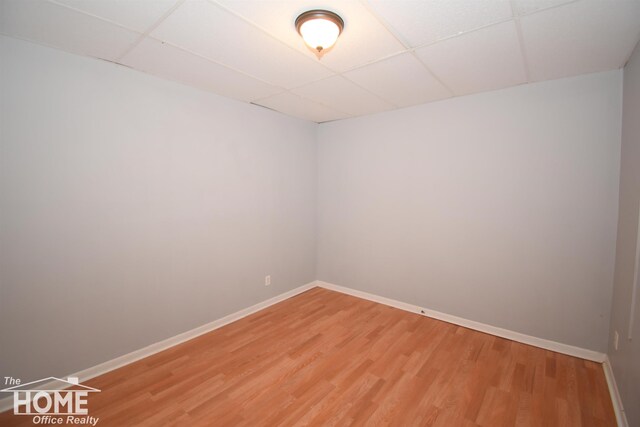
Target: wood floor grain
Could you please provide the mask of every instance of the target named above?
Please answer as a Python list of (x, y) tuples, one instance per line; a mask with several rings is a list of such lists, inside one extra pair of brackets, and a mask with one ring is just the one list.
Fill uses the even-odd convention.
[[(89, 414), (99, 418), (99, 426), (282, 426), (305, 425), (322, 426), (367, 425), (456, 427), (542, 426), (615, 426), (615, 418), (602, 367), (596, 363), (544, 350), (324, 289), (316, 288), (212, 332), (84, 383), (103, 391), (89, 397)], [(0, 414), (0, 426), (32, 425), (31, 417)]]

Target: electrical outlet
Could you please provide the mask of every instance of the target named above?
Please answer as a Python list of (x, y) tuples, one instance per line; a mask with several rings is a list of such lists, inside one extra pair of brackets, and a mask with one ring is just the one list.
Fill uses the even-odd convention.
[(619, 336), (618, 331), (614, 331), (614, 335), (613, 340), (614, 348), (617, 352), (618, 349), (619, 343)]
[(265, 286), (270, 286), (271, 284), (271, 277), (272, 276), (268, 275), (266, 276), (265, 277)]

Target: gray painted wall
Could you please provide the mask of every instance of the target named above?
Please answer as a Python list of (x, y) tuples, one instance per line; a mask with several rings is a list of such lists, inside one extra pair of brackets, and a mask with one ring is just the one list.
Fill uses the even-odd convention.
[[(28, 380), (78, 371), (206, 323), (317, 278), (497, 326), (598, 351), (606, 351), (610, 316), (615, 327), (617, 307), (626, 303), (624, 251), (635, 251), (624, 238), (618, 239), (618, 271), (613, 318), (610, 314), (618, 199), (622, 73), (616, 71), (530, 85), (449, 100), (373, 116), (315, 125), (95, 60), (84, 58), (0, 36), (0, 377), (10, 375)], [(638, 78), (638, 53), (625, 72), (625, 138), (620, 219), (637, 217), (637, 144)], [(612, 358), (625, 397), (633, 395), (630, 362), (636, 352), (624, 345)], [(264, 275), (272, 274), (272, 287), (263, 287)]]
[[(0, 36), (0, 377), (11, 375), (25, 381), (52, 375), (65, 375), (105, 361), (201, 325), (315, 279), (316, 155), (316, 125), (99, 61), (76, 56)], [(264, 287), (264, 275), (272, 274), (272, 287)]]
[(607, 350), (616, 235), (620, 149), (621, 71), (615, 71), (529, 85), (443, 101), (377, 115), (322, 124), (319, 128), (318, 279), (531, 335), (602, 352)]
[(640, 294), (636, 295), (636, 307), (632, 340), (628, 340), (635, 258), (638, 254), (636, 246), (638, 230), (640, 195), (640, 45), (638, 45), (624, 70), (621, 165), (618, 233), (611, 319), (611, 338), (616, 330), (620, 334), (619, 347), (616, 352), (611, 339), (608, 351), (627, 417), (630, 426), (640, 426)]

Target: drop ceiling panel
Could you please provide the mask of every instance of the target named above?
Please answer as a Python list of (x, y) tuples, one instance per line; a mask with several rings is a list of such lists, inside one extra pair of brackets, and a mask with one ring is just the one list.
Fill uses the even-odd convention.
[(322, 122), (340, 119), (349, 117), (349, 115), (324, 106), (291, 93), (285, 92), (255, 102), (255, 103), (289, 115), (317, 122)]
[(126, 27), (140, 32), (144, 32), (154, 24), (177, 3), (177, 0), (55, 0), (58, 2), (116, 23)]
[(526, 73), (519, 43), (516, 26), (513, 20), (488, 27), (437, 43), (417, 50), (416, 54), (455, 94), (461, 95), (507, 87), (526, 82)]
[(0, 3), (0, 33), (27, 40), (79, 54), (111, 60), (115, 60), (138, 39), (139, 34), (62, 6), (41, 0), (5, 0)]
[(529, 64), (531, 77), (535, 81), (551, 79), (618, 68), (623, 66), (636, 43), (640, 32), (640, 1), (634, 0), (607, 1), (595, 0), (583, 0), (522, 17), (521, 24), (524, 44)]
[(395, 33), (409, 45), (415, 47), (435, 42), (435, 41), (450, 37), (511, 18), (512, 14), (509, 0), (490, 0), (486, 1), (474, 0), (406, 0), (402, 1), (392, 0), (367, 0), (373, 9), (393, 28)]
[(513, 10), (514, 14), (521, 15), (531, 13), (537, 11), (546, 9), (569, 3), (578, 0), (512, 0)]
[(294, 25), (296, 17), (305, 11), (319, 8), (336, 12), (345, 22), (345, 27), (335, 47), (322, 58), (322, 63), (333, 70), (341, 72), (404, 50), (404, 47), (361, 2), (352, 0), (325, 0), (320, 2), (313, 0), (280, 0), (276, 1), (252, 0), (216, 0), (216, 2), (253, 23), (297, 50), (312, 59), (317, 60), (313, 52), (308, 49), (297, 32)]
[[(506, 87), (530, 81), (538, 81), (621, 68), (640, 37), (640, 0), (320, 0), (109, 0), (0, 0), (0, 33), (79, 54), (120, 62), (142, 71), (240, 100), (258, 103), (294, 116), (321, 122), (345, 117), (362, 115), (444, 98)], [(294, 20), (301, 12), (321, 7), (339, 13), (345, 21), (345, 29), (334, 48), (318, 61), (295, 31)]]
[(147, 38), (122, 58), (120, 62), (138, 70), (214, 92), (221, 95), (245, 101), (249, 101), (282, 92), (282, 89), (257, 80), (165, 43)]
[(363, 87), (398, 106), (403, 107), (450, 97), (452, 93), (441, 84), (412, 53), (405, 53), (363, 67), (343, 74), (345, 77)]
[(393, 105), (384, 101), (341, 76), (335, 76), (292, 90), (292, 92), (311, 100), (322, 104), (330, 108), (347, 113), (354, 116), (369, 114), (392, 109)]
[(331, 75), (330, 71), (312, 59), (308, 58), (220, 7), (203, 0), (188, 0), (179, 7), (150, 34), (155, 38), (169, 42), (184, 49), (201, 55), (274, 85), (288, 88), (301, 85)]

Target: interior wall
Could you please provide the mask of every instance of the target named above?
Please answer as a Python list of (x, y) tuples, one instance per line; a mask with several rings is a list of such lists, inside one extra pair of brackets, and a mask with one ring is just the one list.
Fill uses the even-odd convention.
[[(640, 425), (640, 349), (640, 288), (633, 301), (634, 272), (637, 258), (640, 254), (640, 248), (637, 249), (640, 197), (640, 45), (638, 45), (624, 70), (621, 165), (619, 211), (615, 273), (611, 320), (611, 338), (608, 351), (629, 424), (633, 426)], [(632, 330), (631, 340), (629, 340), (631, 309), (635, 303), (635, 313)], [(614, 346), (613, 339), (615, 332), (619, 333), (619, 344), (617, 351)]]
[[(527, 334), (599, 351), (607, 349), (617, 216), (622, 74), (614, 71), (484, 93), (366, 117), (316, 125), (92, 59), (80, 57), (0, 36), (0, 357), (0, 374), (29, 379), (75, 372), (203, 324), (317, 278)], [(628, 114), (637, 110), (637, 64), (625, 70), (625, 149), (630, 152), (637, 127)], [(623, 151), (621, 221), (626, 212), (625, 173), (634, 175), (633, 159)], [(622, 349), (613, 359), (617, 372), (626, 372), (634, 354)], [(626, 301), (617, 284), (614, 308)], [(272, 274), (272, 287), (264, 287), (264, 275)]]
[[(77, 56), (0, 36), (0, 377), (11, 375), (24, 381), (76, 372), (201, 325), (315, 280), (316, 156), (316, 125), (93, 59)], [(270, 287), (263, 285), (269, 273), (273, 281)]]
[(607, 350), (616, 235), (620, 151), (621, 71), (611, 71), (467, 96), (375, 115), (319, 125), (318, 279), (530, 335), (601, 352)]

